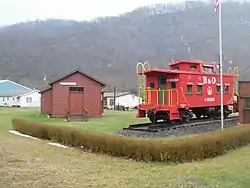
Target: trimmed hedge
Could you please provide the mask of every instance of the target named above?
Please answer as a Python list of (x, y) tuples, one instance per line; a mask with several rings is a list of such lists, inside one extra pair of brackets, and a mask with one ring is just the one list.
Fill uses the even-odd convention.
[(146, 139), (135, 138), (94, 132), (81, 130), (71, 127), (62, 126), (38, 122), (22, 119), (12, 119), (12, 125), (15, 130), (25, 134), (43, 139), (52, 140), (67, 145), (86, 149), (93, 152), (104, 153), (114, 156), (131, 158), (137, 160), (150, 162), (170, 162), (179, 163), (197, 161), (222, 155), (228, 151), (245, 145), (250, 142), (250, 126), (238, 126), (219, 131), (197, 135), (192, 137), (182, 138), (172, 140)]

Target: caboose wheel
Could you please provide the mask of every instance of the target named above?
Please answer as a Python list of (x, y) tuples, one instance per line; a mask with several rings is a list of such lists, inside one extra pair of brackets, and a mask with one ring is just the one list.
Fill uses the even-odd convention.
[(201, 114), (200, 113), (196, 113), (195, 115), (197, 119), (200, 119), (201, 118)]
[(187, 111), (181, 111), (181, 121), (186, 122), (188, 122), (192, 119), (193, 115), (191, 112)]
[(184, 122), (188, 122), (192, 119), (191, 118), (187, 116), (187, 117), (184, 118)]
[(152, 124), (155, 124), (157, 121), (156, 114), (153, 112), (149, 114), (148, 117)]

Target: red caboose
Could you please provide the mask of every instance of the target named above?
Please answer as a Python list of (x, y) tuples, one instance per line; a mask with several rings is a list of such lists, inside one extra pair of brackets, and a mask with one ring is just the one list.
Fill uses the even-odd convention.
[[(202, 116), (214, 117), (216, 119), (220, 117), (220, 94), (221, 90), (220, 81), (220, 75), (217, 69), (217, 63), (206, 63), (199, 61), (178, 61), (170, 64), (170, 69), (159, 69), (145, 70), (145, 66), (140, 63), (137, 65), (142, 65), (143, 69), (140, 73), (137, 66), (137, 75), (146, 77), (143, 87), (139, 83), (139, 93), (141, 94), (141, 88), (144, 88), (142, 92), (143, 92), (144, 99), (142, 104), (138, 105), (138, 111), (137, 118), (148, 117), (153, 124), (159, 120), (169, 121), (176, 120), (188, 121), (195, 115), (198, 119)], [(233, 112), (228, 107), (233, 104), (234, 90), (234, 82), (236, 74), (223, 74), (223, 91), (224, 117), (229, 117), (227, 116)]]

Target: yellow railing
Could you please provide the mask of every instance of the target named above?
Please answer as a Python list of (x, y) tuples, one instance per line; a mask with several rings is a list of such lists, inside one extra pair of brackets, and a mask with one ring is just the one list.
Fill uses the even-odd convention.
[(236, 74), (236, 78), (235, 89), (236, 94), (238, 94), (238, 91), (239, 87), (238, 89), (239, 79), (239, 71), (238, 67), (233, 67), (235, 68), (229, 67), (228, 70), (228, 74)]
[[(142, 103), (145, 103), (146, 99), (146, 91), (145, 93), (146, 85), (146, 80), (145, 76), (144, 71), (149, 70), (150, 70), (150, 66), (148, 62), (143, 62), (145, 63), (138, 62), (136, 66), (136, 72), (138, 80), (138, 101), (139, 105), (141, 103), (141, 99), (139, 98), (142, 98)], [(140, 68), (141, 66), (141, 70)]]
[[(161, 98), (160, 98), (162, 102), (162, 104), (168, 105), (171, 106), (175, 105), (179, 105), (179, 95), (178, 90), (174, 89), (175, 90), (162, 90), (158, 89), (160, 90), (146, 90), (146, 93), (145, 91), (147, 98), (145, 99), (147, 99), (146, 103), (149, 104), (154, 104), (158, 105), (159, 103), (159, 94), (161, 94), (162, 92)], [(152, 97), (152, 93), (156, 93), (156, 100), (155, 102), (153, 98)], [(175, 100), (173, 100), (173, 93), (177, 93), (176, 94)]]

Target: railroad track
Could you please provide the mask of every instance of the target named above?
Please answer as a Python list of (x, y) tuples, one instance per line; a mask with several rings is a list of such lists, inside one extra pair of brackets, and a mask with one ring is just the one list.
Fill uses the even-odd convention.
[[(177, 130), (179, 129), (191, 127), (203, 125), (207, 125), (215, 123), (219, 123), (222, 121), (209, 118), (205, 118), (203, 119), (194, 119), (191, 121), (187, 123), (176, 122), (172, 123), (160, 122), (154, 125), (150, 123), (137, 124), (129, 125), (129, 127), (127, 128), (123, 128), (123, 130), (129, 130), (145, 132), (152, 132), (152, 133), (156, 132), (172, 130)], [(225, 119), (224, 120), (225, 123), (234, 121), (238, 121), (238, 116), (232, 116)]]

